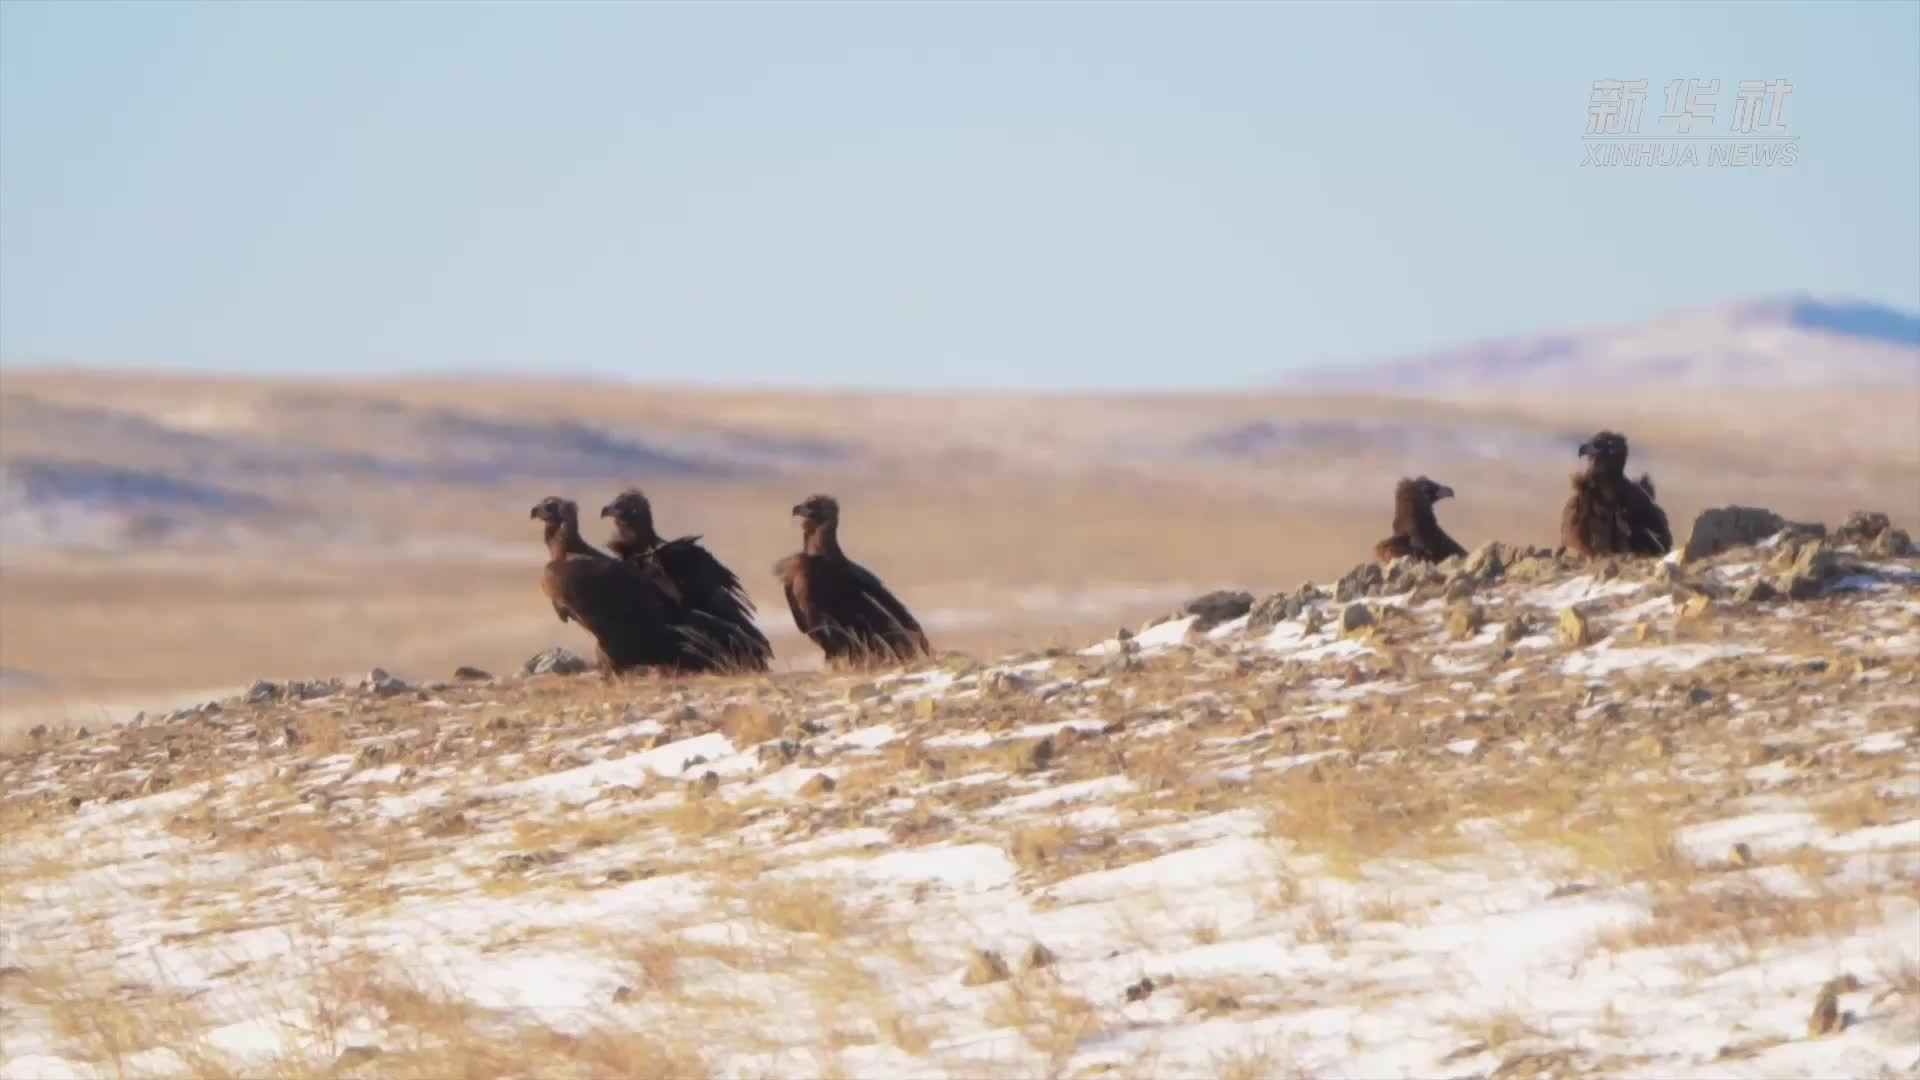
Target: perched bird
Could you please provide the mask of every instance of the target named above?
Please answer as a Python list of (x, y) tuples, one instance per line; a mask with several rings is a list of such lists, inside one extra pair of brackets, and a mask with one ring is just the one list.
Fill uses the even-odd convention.
[(1629, 446), (1625, 435), (1603, 430), (1579, 446), (1578, 453), (1588, 459), (1586, 469), (1571, 476), (1573, 493), (1562, 510), (1561, 537), (1563, 545), (1577, 553), (1590, 556), (1621, 555), (1663, 556), (1672, 549), (1673, 540), (1667, 517), (1655, 501), (1655, 487), (1649, 474), (1630, 482), (1625, 472)]
[(776, 563), (774, 574), (781, 580), (797, 628), (822, 648), (830, 664), (912, 659), (932, 652), (927, 637), (913, 616), (873, 573), (846, 557), (838, 542), (839, 505), (833, 497), (815, 494), (792, 508), (792, 514), (802, 519), (803, 550)]
[(636, 668), (686, 670), (686, 644), (676, 622), (678, 602), (659, 577), (638, 566), (614, 558), (584, 542), (579, 533), (576, 504), (571, 500), (551, 495), (533, 506), (529, 517), (543, 522), (548, 556), (540, 586), (561, 622), (576, 621), (596, 639), (599, 669), (608, 676)]
[(689, 630), (697, 647), (710, 654), (717, 667), (734, 670), (766, 671), (772, 658), (772, 647), (754, 620), (755, 607), (736, 575), (700, 544), (696, 534), (665, 542), (655, 530), (650, 500), (639, 489), (627, 489), (602, 509), (601, 517), (613, 519), (616, 533), (607, 546), (618, 558), (658, 572), (671, 581), (687, 614)]
[(1453, 489), (1423, 476), (1412, 479), (1402, 478), (1395, 487), (1395, 510), (1392, 525), (1393, 535), (1375, 544), (1374, 550), (1377, 560), (1383, 563), (1410, 556), (1429, 562), (1440, 562), (1451, 556), (1466, 556), (1466, 551), (1439, 526), (1434, 509), (1435, 501), (1454, 496)]

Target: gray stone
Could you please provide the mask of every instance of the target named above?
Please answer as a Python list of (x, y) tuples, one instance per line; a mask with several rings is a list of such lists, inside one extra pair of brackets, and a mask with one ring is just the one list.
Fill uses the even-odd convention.
[(1756, 577), (1735, 592), (1734, 601), (1741, 604), (1763, 603), (1778, 599), (1780, 593), (1772, 583), (1763, 578)]
[(1789, 539), (1797, 540), (1824, 536), (1825, 530), (1823, 525), (1790, 522), (1770, 510), (1754, 507), (1728, 506), (1706, 510), (1697, 515), (1683, 549), (1682, 561), (1691, 561), (1712, 556), (1732, 548), (1752, 545), (1787, 530)]
[(1373, 614), (1364, 604), (1352, 603), (1343, 609), (1340, 621), (1340, 632), (1343, 637), (1353, 634), (1373, 624), (1376, 620)]
[(532, 676), (549, 674), (566, 675), (578, 674), (589, 670), (591, 665), (586, 659), (563, 647), (555, 646), (544, 651), (527, 660), (522, 669), (523, 675)]
[(1377, 593), (1384, 581), (1384, 572), (1378, 562), (1368, 562), (1357, 566), (1339, 580), (1336, 586), (1333, 600), (1342, 604)]
[(381, 697), (389, 697), (414, 689), (409, 683), (392, 675), (383, 669), (376, 667), (369, 672), (362, 687)]
[(1308, 582), (1291, 593), (1274, 593), (1256, 603), (1249, 613), (1248, 629), (1255, 632), (1269, 630), (1280, 622), (1295, 619), (1311, 608), (1314, 602), (1325, 595), (1322, 591)]
[(1908, 533), (1904, 529), (1890, 528), (1881, 533), (1865, 546), (1866, 553), (1876, 557), (1889, 558), (1904, 558), (1911, 557), (1915, 551), (1913, 543)]
[(1576, 609), (1572, 607), (1562, 610), (1557, 627), (1557, 640), (1564, 646), (1571, 648), (1584, 647), (1593, 641), (1593, 633), (1587, 618)]
[(1490, 541), (1471, 554), (1466, 563), (1465, 571), (1474, 581), (1487, 582), (1496, 580), (1503, 575), (1509, 558), (1509, 553), (1504, 545), (1497, 541)]
[(1196, 632), (1204, 632), (1220, 624), (1250, 613), (1254, 603), (1253, 594), (1242, 591), (1217, 590), (1189, 600), (1181, 610), (1183, 617), (1189, 615), (1197, 617), (1192, 629)]
[(1865, 546), (1891, 528), (1891, 521), (1886, 513), (1865, 511), (1853, 511), (1847, 521), (1834, 534), (1835, 542)]
[(244, 695), (244, 700), (249, 704), (265, 704), (275, 699), (280, 694), (280, 687), (272, 682), (264, 680), (258, 680), (250, 686)]

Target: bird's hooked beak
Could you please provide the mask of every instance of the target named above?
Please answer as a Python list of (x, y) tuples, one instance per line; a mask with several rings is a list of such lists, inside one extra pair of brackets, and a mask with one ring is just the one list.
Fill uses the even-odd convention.
[(1591, 441), (1581, 443), (1578, 448), (1577, 454), (1581, 457), (1585, 457), (1594, 456), (1595, 448)]
[(807, 505), (803, 503), (794, 505), (791, 510), (791, 515), (797, 517), (804, 519), (810, 519), (812, 515)]
[(542, 508), (539, 504), (535, 504), (530, 511), (530, 518), (539, 520), (542, 516)]
[(1433, 498), (1437, 500), (1454, 497), (1455, 493), (1451, 487), (1443, 484), (1436, 485)]
[(600, 512), (600, 517), (605, 518), (613, 516), (615, 509), (615, 504), (606, 504)]

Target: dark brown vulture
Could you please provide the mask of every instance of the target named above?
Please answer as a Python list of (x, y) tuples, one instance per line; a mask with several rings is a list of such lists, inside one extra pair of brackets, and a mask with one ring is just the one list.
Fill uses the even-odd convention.
[(802, 519), (803, 550), (778, 562), (773, 570), (781, 580), (797, 629), (821, 647), (831, 665), (908, 660), (932, 652), (925, 633), (904, 605), (871, 572), (848, 558), (837, 542), (838, 502), (828, 495), (814, 495), (792, 508), (792, 514)]
[(529, 516), (543, 522), (548, 555), (540, 584), (561, 622), (576, 621), (596, 639), (600, 670), (608, 676), (636, 668), (688, 670), (685, 641), (677, 623), (678, 602), (667, 584), (637, 566), (612, 557), (586, 543), (580, 536), (575, 502), (551, 495), (534, 505)]
[(1588, 459), (1587, 469), (1572, 476), (1573, 494), (1564, 507), (1560, 534), (1564, 547), (1586, 556), (1626, 555), (1663, 556), (1671, 550), (1673, 541), (1667, 517), (1655, 501), (1653, 479), (1645, 474), (1637, 481), (1628, 480), (1625, 470), (1629, 447), (1625, 435), (1603, 430), (1579, 446), (1578, 453)]
[(639, 489), (627, 489), (602, 509), (601, 516), (613, 519), (617, 531), (607, 547), (620, 558), (671, 580), (688, 612), (691, 644), (712, 656), (718, 669), (766, 671), (772, 658), (771, 645), (754, 621), (755, 607), (735, 574), (699, 543), (697, 534), (665, 542), (655, 530), (650, 502)]
[(1392, 524), (1393, 534), (1375, 545), (1374, 551), (1378, 561), (1385, 563), (1397, 558), (1410, 556), (1435, 564), (1455, 555), (1463, 557), (1468, 553), (1438, 525), (1434, 509), (1435, 501), (1454, 496), (1453, 489), (1423, 476), (1412, 479), (1402, 478), (1395, 488), (1395, 510)]

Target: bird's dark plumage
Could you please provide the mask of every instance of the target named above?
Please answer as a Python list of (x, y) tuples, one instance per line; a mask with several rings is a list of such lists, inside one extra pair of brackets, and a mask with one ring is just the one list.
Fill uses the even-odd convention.
[(1578, 453), (1589, 460), (1586, 469), (1572, 476), (1573, 493), (1563, 508), (1561, 531), (1562, 545), (1579, 554), (1591, 556), (1620, 555), (1663, 556), (1671, 550), (1673, 541), (1668, 519), (1655, 500), (1655, 487), (1649, 474), (1633, 482), (1624, 474), (1629, 448), (1625, 435), (1603, 430), (1579, 446)]
[(688, 616), (689, 633), (696, 646), (709, 652), (719, 669), (766, 671), (772, 658), (772, 646), (754, 621), (755, 607), (736, 575), (699, 543), (700, 536), (686, 536), (670, 541), (663, 540), (655, 530), (650, 502), (642, 491), (629, 488), (602, 509), (601, 516), (613, 519), (617, 533), (607, 546), (622, 559), (670, 579)]
[(1402, 478), (1396, 486), (1393, 534), (1375, 545), (1374, 552), (1380, 563), (1403, 557), (1414, 557), (1427, 562), (1439, 562), (1456, 555), (1464, 557), (1467, 552), (1439, 526), (1434, 510), (1434, 502), (1454, 495), (1453, 489), (1423, 476), (1411, 479)]
[(906, 660), (931, 653), (928, 637), (908, 610), (873, 573), (846, 557), (837, 540), (838, 502), (827, 495), (814, 495), (792, 508), (793, 515), (802, 518), (803, 550), (778, 562), (774, 573), (780, 578), (797, 628), (822, 648), (830, 664)]
[(641, 667), (687, 670), (686, 645), (675, 619), (679, 604), (663, 580), (640, 567), (612, 557), (586, 543), (579, 534), (576, 505), (572, 500), (549, 496), (533, 507), (529, 517), (543, 521), (548, 554), (540, 584), (561, 622), (576, 621), (595, 638), (600, 669), (609, 675)]

